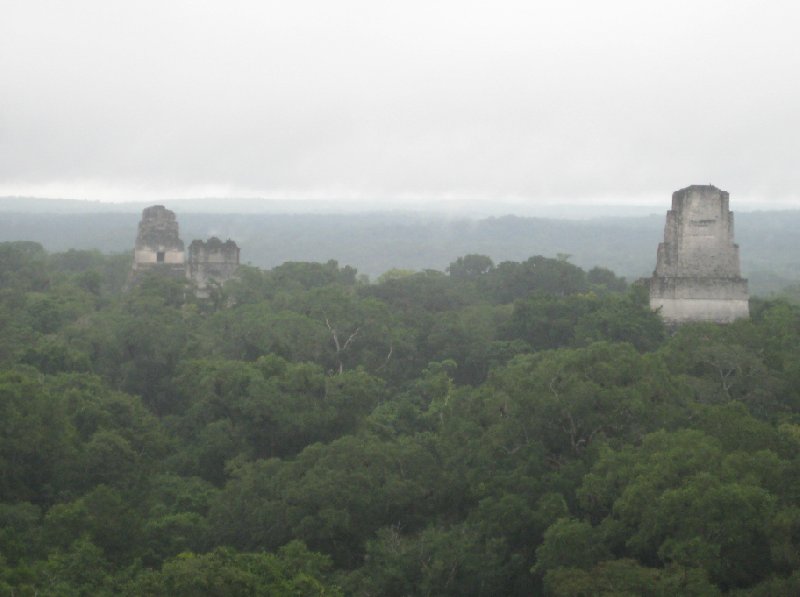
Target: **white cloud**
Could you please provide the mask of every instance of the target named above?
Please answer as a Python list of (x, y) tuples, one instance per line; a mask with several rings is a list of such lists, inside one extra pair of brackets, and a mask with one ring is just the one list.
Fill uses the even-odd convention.
[(800, 13), (793, 2), (701, 1), (661, 3), (637, 2), (480, 2), (460, 1), (126, 2), (104, 1), (46, 2), (11, 0), (0, 25), (0, 194), (67, 196), (102, 199), (190, 196), (342, 197), (399, 199), (413, 197), (519, 198), (526, 201), (643, 200), (694, 183), (711, 183), (752, 200), (800, 200), (798, 129), (800, 50), (794, 28)]

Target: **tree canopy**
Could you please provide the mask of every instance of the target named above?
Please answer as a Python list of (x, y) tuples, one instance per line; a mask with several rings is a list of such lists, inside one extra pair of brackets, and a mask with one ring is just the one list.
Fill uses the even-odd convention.
[(90, 250), (49, 254), (35, 243), (0, 243), (0, 595), (556, 595), (794, 595), (800, 590), (800, 308), (784, 301), (751, 301), (752, 319), (726, 326), (690, 324), (668, 333), (641, 290), (603, 267), (584, 272), (564, 255), (498, 263), (478, 253), (455, 258), (446, 272), (393, 270), (371, 284), (348, 265), (293, 262), (265, 271), (246, 266), (212, 298), (196, 299), (181, 282), (151, 275), (125, 290), (128, 260)]

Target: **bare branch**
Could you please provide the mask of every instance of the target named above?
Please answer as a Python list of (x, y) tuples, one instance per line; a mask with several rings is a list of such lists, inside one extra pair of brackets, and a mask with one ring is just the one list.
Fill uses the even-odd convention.
[(344, 345), (342, 349), (342, 351), (346, 350), (351, 343), (356, 337), (358, 335), (359, 331), (360, 328), (356, 328), (354, 332), (349, 336)]
[(376, 369), (376, 372), (381, 370), (385, 368), (388, 364), (392, 356), (393, 352), (393, 343), (390, 342), (390, 346), (389, 351), (386, 357), (384, 362), (381, 366)]
[(334, 342), (337, 355), (341, 350), (340, 345), (337, 334), (336, 330), (331, 325), (327, 317), (326, 316), (325, 321), (326, 325), (331, 333), (332, 334), (332, 338)]

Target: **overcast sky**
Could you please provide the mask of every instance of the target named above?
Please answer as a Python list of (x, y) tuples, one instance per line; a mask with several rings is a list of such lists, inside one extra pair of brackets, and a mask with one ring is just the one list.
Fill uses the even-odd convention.
[(345, 198), (370, 202), (454, 198), (536, 202), (668, 203), (671, 192), (692, 183), (713, 183), (743, 201), (800, 206), (800, 3), (793, 1), (600, 1), (336, 0), (224, 1), (3, 0), (0, 21), (0, 195), (126, 200), (190, 197)]

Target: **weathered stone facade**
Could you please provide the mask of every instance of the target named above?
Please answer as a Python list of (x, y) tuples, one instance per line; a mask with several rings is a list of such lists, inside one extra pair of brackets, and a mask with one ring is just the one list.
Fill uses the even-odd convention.
[(650, 306), (659, 311), (668, 324), (678, 324), (693, 321), (707, 321), (725, 323), (749, 316), (747, 280), (740, 276), (738, 246), (733, 241), (733, 215), (729, 210), (729, 194), (713, 186), (694, 185), (673, 193), (671, 210), (667, 213), (664, 240), (658, 247), (657, 264), (650, 282)]
[(138, 273), (145, 271), (157, 270), (176, 277), (186, 277), (184, 244), (179, 235), (179, 227), (174, 213), (161, 205), (154, 205), (143, 210), (142, 217), (138, 227), (138, 233), (135, 243), (131, 282), (135, 282), (135, 278)]
[(240, 250), (234, 241), (230, 240), (223, 242), (217, 237), (212, 237), (207, 241), (193, 240), (189, 247), (187, 266), (187, 274), (191, 281), (195, 284), (197, 296), (204, 298), (208, 296), (209, 287), (214, 284), (221, 284), (232, 277), (239, 266), (239, 258)]
[(208, 296), (209, 285), (214, 283), (222, 284), (233, 276), (239, 265), (239, 249), (235, 242), (231, 240), (224, 242), (214, 236), (207, 241), (195, 240), (190, 244), (188, 256), (184, 249), (184, 244), (179, 235), (179, 227), (175, 214), (161, 205), (154, 205), (143, 210), (135, 244), (133, 265), (128, 285), (136, 284), (139, 277), (143, 272), (154, 271), (180, 279), (187, 279), (194, 284), (197, 296), (204, 298)]

